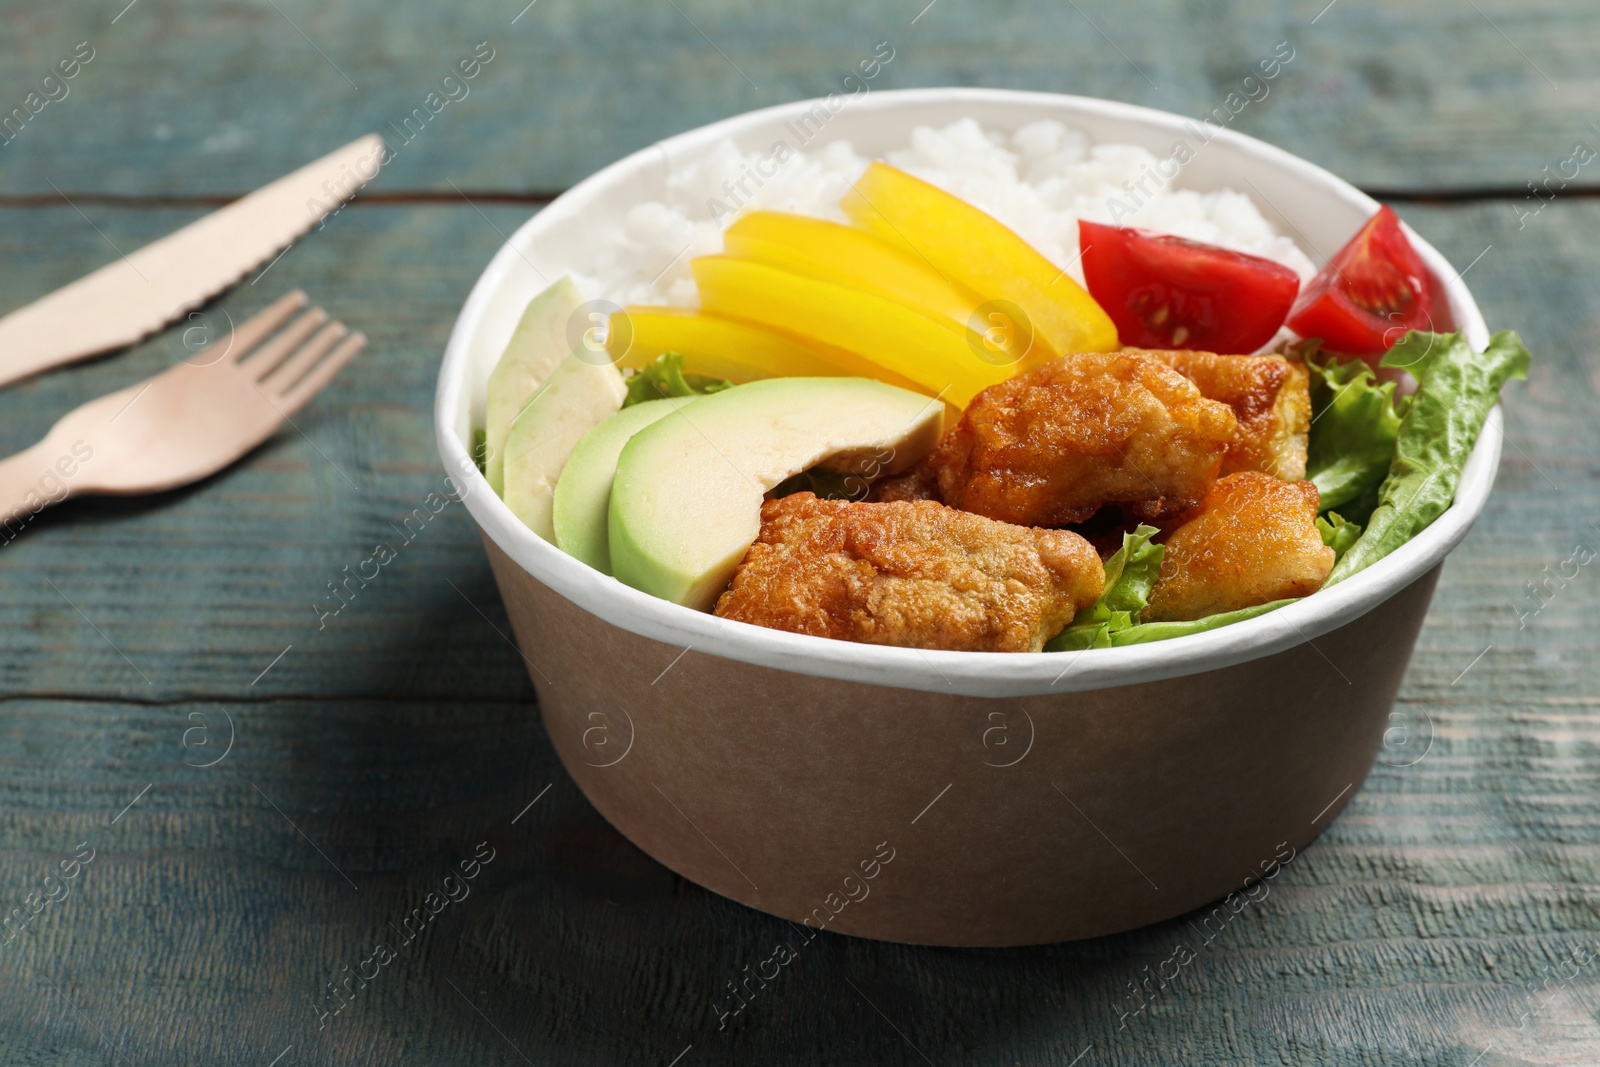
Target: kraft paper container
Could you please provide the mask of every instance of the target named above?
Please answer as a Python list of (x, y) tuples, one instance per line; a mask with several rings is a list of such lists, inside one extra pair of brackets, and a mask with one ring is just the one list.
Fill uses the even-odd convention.
[[(482, 417), (484, 384), (527, 300), (560, 273), (586, 265), (592, 234), (638, 202), (660, 197), (667, 175), (727, 137), (747, 151), (768, 151), (817, 100), (751, 113), (672, 138), (607, 168), (564, 195), (518, 230), (481, 276), (455, 326), (441, 372), (435, 416), (441, 454), (480, 530), (556, 751), (585, 795), (616, 828), (660, 862), (713, 891), (811, 928), (912, 943), (997, 947), (1096, 936), (1180, 915), (1278, 870), (1334, 819), (1360, 786), (1377, 750), (1443, 561), (1483, 509), (1498, 465), (1501, 417), (1495, 409), (1467, 466), (1453, 507), (1411, 543), (1349, 580), (1261, 618), (1173, 641), (1079, 653), (1010, 655), (919, 651), (828, 641), (719, 620), (642, 594), (588, 568), (526, 530), (479, 477), (467, 450)], [(1092, 99), (994, 90), (942, 89), (871, 93), (839, 108), (807, 151), (839, 138), (872, 155), (907, 144), (912, 127), (969, 117), (1001, 129), (1054, 117), (1102, 142), (1138, 143), (1163, 156), (1181, 139), (1198, 149), (1180, 178), (1185, 188), (1245, 187), (1268, 217), (1312, 251), (1337, 249), (1378, 205), (1342, 180), (1278, 149), (1224, 130), (1200, 145), (1192, 122), (1165, 113)], [(1487, 328), (1465, 285), (1437, 252), (1412, 235), (1431, 270), (1447, 283), (1452, 315), (1477, 348), (1487, 344)]]

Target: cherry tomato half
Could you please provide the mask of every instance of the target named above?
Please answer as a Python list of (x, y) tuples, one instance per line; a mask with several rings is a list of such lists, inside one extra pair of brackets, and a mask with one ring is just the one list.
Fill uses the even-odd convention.
[(1088, 289), (1116, 324), (1121, 344), (1134, 347), (1199, 349), (1227, 354), (1251, 353), (1268, 342), (1283, 324), (1298, 291), (1299, 277), (1293, 270), (1273, 261), (1181, 238), (1139, 229), (1117, 227), (1079, 220), (1083, 267)]
[(1390, 207), (1384, 205), (1305, 287), (1290, 314), (1288, 325), (1303, 337), (1320, 337), (1329, 349), (1360, 355), (1382, 354), (1412, 329), (1434, 330), (1438, 288)]

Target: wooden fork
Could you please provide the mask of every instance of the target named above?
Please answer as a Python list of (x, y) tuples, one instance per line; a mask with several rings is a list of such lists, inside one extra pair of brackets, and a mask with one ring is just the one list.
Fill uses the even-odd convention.
[(17, 530), (45, 507), (78, 494), (131, 495), (169, 490), (214, 474), (249, 452), (324, 387), (366, 342), (362, 333), (350, 334), (342, 323), (332, 322), (321, 308), (311, 309), (273, 336), (307, 301), (306, 294), (297, 290), (286, 295), (217, 342), (150, 379), (86, 403), (61, 418), (40, 443), (0, 462), (0, 544), (13, 538)]

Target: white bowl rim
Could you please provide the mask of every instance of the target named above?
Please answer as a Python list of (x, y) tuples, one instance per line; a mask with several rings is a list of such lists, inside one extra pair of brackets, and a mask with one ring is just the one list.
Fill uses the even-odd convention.
[[(794, 118), (821, 102), (813, 98), (748, 112), (673, 136), (612, 164), (570, 189), (530, 219), (501, 247), (479, 278), (454, 325), (439, 375), (434, 422), (441, 457), (470, 513), (487, 536), (534, 579), (613, 626), (680, 648), (801, 674), (907, 689), (983, 697), (1013, 697), (1082, 691), (1156, 681), (1225, 667), (1280, 652), (1350, 623), (1425, 575), (1461, 542), (1484, 507), (1498, 469), (1503, 419), (1498, 406), (1491, 412), (1464, 469), (1454, 503), (1433, 523), (1393, 553), (1331, 588), (1264, 615), (1194, 635), (1137, 645), (1063, 653), (993, 653), (934, 651), (853, 643), (779, 631), (713, 617), (645, 594), (594, 570), (540, 538), (517, 519), (489, 487), (454, 429), (465, 383), (471, 333), (524, 247), (543, 227), (583, 209), (605, 185), (661, 157), (695, 151), (770, 121)], [(1189, 119), (1168, 112), (1095, 98), (1004, 89), (936, 88), (876, 91), (851, 106), (864, 110), (947, 103), (956, 119), (961, 105), (1039, 105), (1176, 131)], [(1230, 129), (1219, 129), (1216, 138), (1337, 198), (1375, 212), (1379, 203), (1335, 175), (1291, 153)], [(1459, 273), (1429, 244), (1411, 231), (1420, 254), (1445, 285), (1453, 313), (1473, 348), (1488, 345), (1487, 325)]]

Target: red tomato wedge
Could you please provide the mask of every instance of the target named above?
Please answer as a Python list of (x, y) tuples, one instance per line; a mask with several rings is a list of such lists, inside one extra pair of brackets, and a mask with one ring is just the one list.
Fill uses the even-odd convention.
[(1122, 345), (1147, 348), (1189, 348), (1228, 354), (1249, 354), (1268, 342), (1283, 324), (1298, 291), (1299, 277), (1293, 270), (1273, 261), (1182, 238), (1139, 229), (1118, 227), (1079, 220), (1083, 268), (1089, 292), (1115, 322)]
[(1384, 353), (1410, 330), (1435, 329), (1435, 305), (1440, 302), (1437, 286), (1403, 230), (1395, 211), (1384, 205), (1305, 287), (1290, 314), (1288, 325), (1302, 336), (1320, 338), (1330, 350), (1369, 356)]

